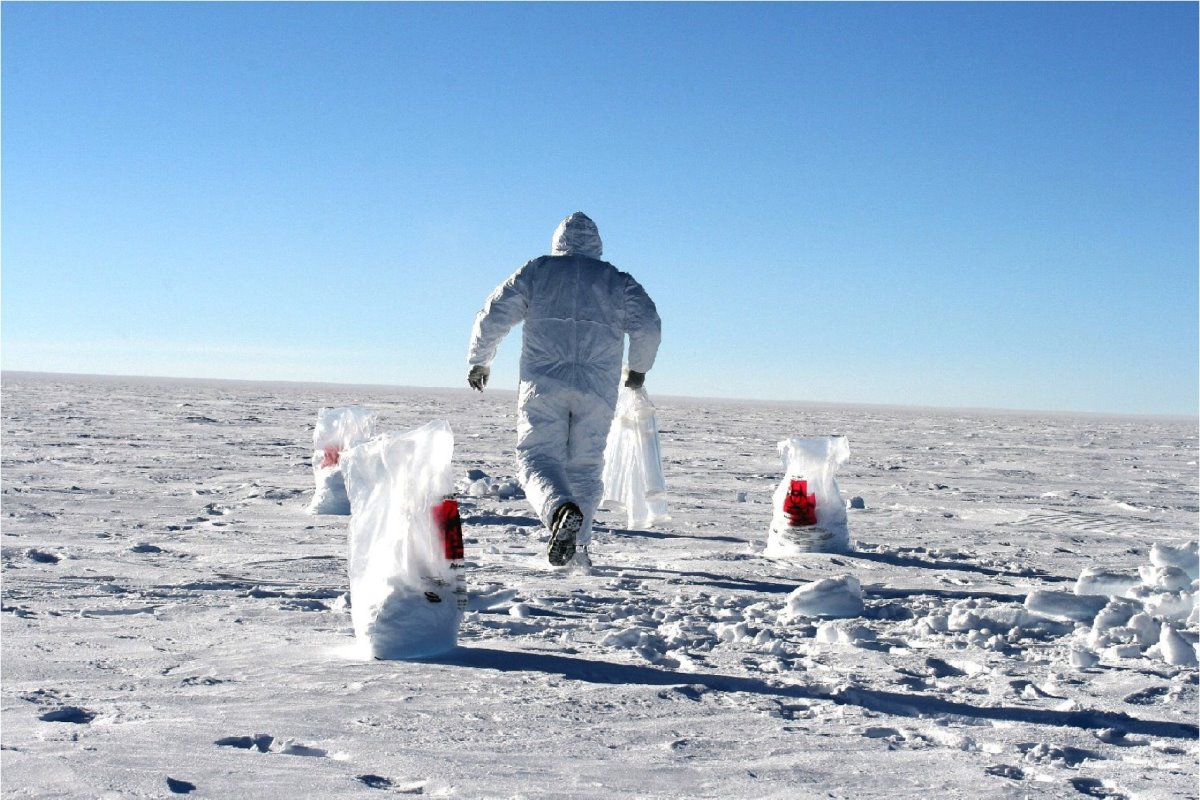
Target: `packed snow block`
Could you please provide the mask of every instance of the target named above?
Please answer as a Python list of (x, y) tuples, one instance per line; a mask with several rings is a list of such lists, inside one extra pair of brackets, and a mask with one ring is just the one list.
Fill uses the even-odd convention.
[(627, 527), (633, 529), (647, 528), (671, 520), (667, 508), (665, 477), (663, 473), (655, 408), (644, 388), (621, 387), (613, 420), (606, 444), (603, 474), (604, 494), (600, 505), (602, 509), (626, 514)]
[(1082, 571), (1077, 579), (1073, 592), (1078, 595), (1117, 596), (1123, 596), (1143, 582), (1137, 570), (1118, 571), (1092, 567), (1087, 567)]
[(944, 627), (948, 631), (965, 633), (988, 630), (993, 634), (1006, 634), (1015, 630), (1045, 627), (1036, 622), (1025, 608), (1019, 605), (1006, 603), (1000, 604), (984, 599), (971, 599), (958, 602), (950, 606)]
[(1089, 669), (1097, 665), (1100, 660), (1099, 656), (1092, 651), (1084, 648), (1074, 647), (1069, 650), (1069, 662), (1071, 666), (1077, 669)]
[(1170, 622), (1163, 622), (1158, 643), (1159, 653), (1162, 658), (1167, 664), (1176, 666), (1193, 667), (1198, 666), (1198, 661), (1196, 649), (1194, 642), (1187, 639)]
[(1152, 616), (1178, 623), (1184, 623), (1193, 613), (1197, 606), (1198, 599), (1197, 594), (1189, 591), (1161, 591), (1152, 587), (1141, 586), (1130, 592), (1129, 596), (1142, 602), (1146, 612)]
[(1092, 630), (1096, 633), (1102, 633), (1115, 628), (1127, 626), (1131, 619), (1142, 612), (1141, 604), (1134, 601), (1113, 597), (1108, 602), (1095, 616), (1092, 623)]
[(1035, 590), (1027, 595), (1024, 606), (1030, 613), (1055, 620), (1092, 623), (1101, 610), (1107, 606), (1109, 601), (1107, 597), (1090, 595), (1078, 595), (1066, 592), (1047, 590)]
[(1182, 568), (1172, 565), (1159, 566), (1153, 565), (1142, 565), (1138, 569), (1142, 584), (1157, 590), (1170, 592), (1190, 589), (1193, 579)]
[(1152, 547), (1150, 555), (1151, 564), (1157, 567), (1177, 567), (1184, 571), (1193, 581), (1200, 577), (1200, 542), (1193, 540), (1178, 546), (1173, 546), (1160, 543), (1155, 543)]
[(784, 621), (800, 617), (847, 618), (861, 616), (865, 610), (861, 585), (853, 575), (841, 575), (819, 580), (793, 590), (787, 598), (783, 614)]
[(382, 659), (408, 659), (439, 654), (455, 647), (466, 596), (462, 575), (461, 528), (456, 505), (446, 499), (452, 488), (451, 462), (454, 441), (449, 424), (440, 420), (404, 434), (384, 434), (352, 448), (341, 456), (352, 513), (349, 529), (349, 570), (352, 620), (357, 642), (365, 654)]
[(351, 511), (344, 480), (341, 458), (343, 452), (371, 438), (374, 432), (375, 416), (361, 405), (320, 409), (314, 433), (314, 450), (312, 459), (315, 487), (314, 495), (307, 509), (308, 513), (316, 515), (349, 515)]
[(846, 552), (850, 549), (846, 505), (840, 494), (835, 477), (837, 470), (849, 457), (849, 448), (845, 436), (812, 438), (792, 438), (779, 442), (778, 446), (785, 473), (773, 496), (773, 512), (765, 555), (775, 557), (817, 552)]

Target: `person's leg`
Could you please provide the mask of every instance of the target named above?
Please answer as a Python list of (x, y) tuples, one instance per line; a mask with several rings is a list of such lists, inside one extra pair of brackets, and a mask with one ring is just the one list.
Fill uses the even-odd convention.
[(613, 419), (614, 407), (605, 399), (591, 394), (579, 393), (572, 402), (568, 435), (565, 471), (574, 500), (584, 515), (584, 523), (578, 538), (578, 546), (586, 546), (590, 540), (595, 513), (603, 496), (603, 472), (605, 447)]
[(554, 511), (564, 503), (573, 500), (571, 486), (564, 465), (568, 453), (569, 419), (570, 413), (568, 392), (541, 390), (533, 384), (524, 381), (521, 385), (518, 412), (516, 455), (519, 479), (529, 502), (545, 526), (550, 528)]

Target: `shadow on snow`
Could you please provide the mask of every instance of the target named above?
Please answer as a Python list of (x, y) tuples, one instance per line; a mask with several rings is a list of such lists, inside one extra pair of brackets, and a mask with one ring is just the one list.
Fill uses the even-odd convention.
[(1200, 726), (1176, 722), (1138, 719), (1127, 714), (1093, 711), (1065, 711), (1007, 706), (976, 706), (933, 696), (851, 687), (833, 689), (795, 684), (774, 684), (760, 679), (709, 673), (683, 673), (650, 666), (624, 664), (548, 653), (460, 647), (439, 657), (424, 659), (427, 663), (510, 672), (539, 672), (586, 683), (679, 687), (686, 696), (698, 699), (701, 691), (738, 692), (790, 700), (830, 701), (840, 705), (852, 705), (876, 712), (905, 717), (948, 716), (1086, 729), (1115, 729), (1132, 734), (1194, 740), (1200, 733)]

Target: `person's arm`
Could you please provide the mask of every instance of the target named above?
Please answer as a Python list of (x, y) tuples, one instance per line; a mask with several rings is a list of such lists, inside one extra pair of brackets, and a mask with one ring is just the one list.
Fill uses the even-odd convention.
[(469, 383), (480, 391), (486, 382), (490, 364), (494, 358), (500, 343), (510, 330), (525, 318), (528, 310), (528, 280), (526, 276), (528, 263), (493, 291), (477, 314), (473, 325), (468, 351), (468, 362), (472, 367)]
[(626, 315), (626, 332), (629, 337), (629, 351), (628, 356), (629, 378), (626, 385), (636, 384), (635, 388), (641, 385), (645, 375), (653, 366), (661, 340), (661, 321), (654, 304), (641, 285), (631, 277), (628, 276), (625, 293)]

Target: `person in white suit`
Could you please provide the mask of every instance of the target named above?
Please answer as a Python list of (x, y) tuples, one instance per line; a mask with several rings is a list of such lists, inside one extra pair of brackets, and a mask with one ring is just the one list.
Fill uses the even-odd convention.
[(556, 567), (569, 563), (579, 548), (587, 548), (595, 512), (603, 493), (602, 473), (605, 444), (613, 416), (621, 378), (626, 334), (629, 340), (626, 386), (639, 387), (654, 363), (661, 338), (661, 321), (653, 302), (635, 278), (602, 260), (602, 244), (595, 222), (579, 211), (562, 220), (552, 236), (551, 254), (530, 260), (493, 291), (476, 316), (468, 348), (469, 386), (482, 392), (500, 342), (515, 325), (524, 322), (518, 407), (517, 446), (518, 477), (533, 508), (551, 533), (547, 558)]

